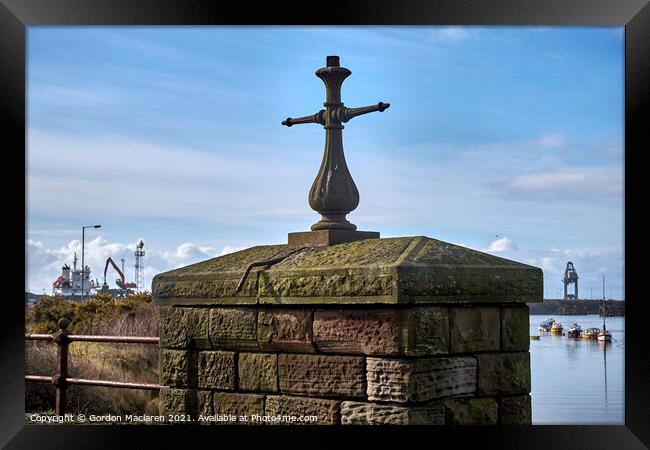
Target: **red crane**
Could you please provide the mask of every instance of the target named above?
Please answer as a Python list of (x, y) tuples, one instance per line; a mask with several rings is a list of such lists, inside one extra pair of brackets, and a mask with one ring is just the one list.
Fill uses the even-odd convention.
[(117, 272), (121, 279), (116, 280), (116, 284), (122, 289), (131, 288), (135, 288), (136, 284), (132, 282), (127, 284), (125, 281), (125, 277), (123, 273), (112, 259), (113, 258), (109, 257), (106, 262), (104, 272), (104, 285), (106, 285), (106, 275), (109, 264), (110, 263)]

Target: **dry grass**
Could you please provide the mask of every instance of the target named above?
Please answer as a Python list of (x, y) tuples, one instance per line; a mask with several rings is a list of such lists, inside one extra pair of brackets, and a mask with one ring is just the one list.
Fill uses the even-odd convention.
[[(90, 379), (147, 383), (158, 383), (158, 346), (154, 344), (115, 344), (80, 342), (74, 342), (69, 345), (69, 373), (71, 377)], [(141, 390), (84, 386), (69, 386), (66, 412), (90, 414), (158, 414), (158, 392)], [(144, 336), (158, 336), (158, 310), (153, 304), (149, 303), (135, 311), (122, 312), (109, 320), (96, 320), (92, 322), (92, 334)], [(51, 375), (58, 371), (57, 345), (46, 341), (26, 341), (26, 364), (25, 373), (37, 375)], [(55, 406), (55, 390), (51, 384), (28, 382), (26, 386), (26, 412), (36, 412), (53, 410)]]

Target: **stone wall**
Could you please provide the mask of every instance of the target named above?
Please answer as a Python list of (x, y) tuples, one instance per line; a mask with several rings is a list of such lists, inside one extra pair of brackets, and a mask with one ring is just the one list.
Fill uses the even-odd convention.
[[(160, 351), (160, 383), (168, 387), (161, 391), (161, 414), (190, 414), (195, 421), (199, 415), (219, 415), (214, 423), (234, 423), (222, 420), (247, 415), (247, 424), (300, 424), (298, 416), (317, 416), (316, 424), (525, 424), (531, 423), (528, 307), (524, 303), (489, 304), (384, 305), (277, 305), (226, 306), (222, 305), (161, 306)], [(287, 416), (284, 421), (264, 421), (261, 416)]]

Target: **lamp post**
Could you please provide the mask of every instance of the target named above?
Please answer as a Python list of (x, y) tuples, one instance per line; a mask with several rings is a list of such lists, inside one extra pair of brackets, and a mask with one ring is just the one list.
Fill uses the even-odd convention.
[(88, 228), (99, 228), (102, 226), (100, 225), (95, 225), (91, 226), (82, 226), (82, 261), (81, 266), (82, 264), (81, 281), (81, 297), (83, 301), (85, 298), (84, 289), (85, 267), (84, 252), (85, 254), (85, 229)]

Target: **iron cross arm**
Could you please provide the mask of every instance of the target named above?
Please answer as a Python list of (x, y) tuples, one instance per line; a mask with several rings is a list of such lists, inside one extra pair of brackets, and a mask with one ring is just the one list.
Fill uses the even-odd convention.
[[(378, 111), (381, 112), (390, 107), (389, 103), (378, 102), (378, 104), (355, 108), (349, 108), (342, 106), (332, 109), (331, 114), (331, 118), (336, 122), (346, 123), (353, 118), (365, 114)], [(312, 115), (295, 118), (288, 118), (281, 123), (291, 128), (292, 125), (310, 123), (317, 123), (323, 125), (327, 124), (326, 117), (327, 111), (323, 109)]]

